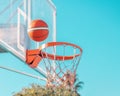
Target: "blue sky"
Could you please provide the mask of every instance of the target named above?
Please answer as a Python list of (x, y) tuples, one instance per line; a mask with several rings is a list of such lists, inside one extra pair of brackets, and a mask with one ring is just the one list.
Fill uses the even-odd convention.
[[(57, 10), (57, 41), (64, 41), (74, 43), (82, 47), (83, 51), (83, 53), (80, 64), (78, 68), (77, 72), (81, 81), (85, 83), (82, 90), (80, 91), (82, 95), (83, 96), (119, 96), (120, 94), (120, 75), (119, 77), (120, 69), (120, 42), (120, 1), (118, 0), (53, 0), (56, 6)], [(22, 87), (27, 86), (32, 83), (40, 83), (40, 81), (24, 76), (10, 72), (0, 69), (0, 96), (12, 96), (11, 93), (14, 92), (19, 91)], [(14, 68), (20, 67), (18, 68), (21, 70), (26, 71), (30, 73), (35, 72), (29, 68), (25, 64), (15, 57), (8, 53), (4, 53), (6, 54), (0, 54), (0, 65), (14, 66)]]
[(81, 89), (82, 96), (116, 96), (120, 95), (120, 75), (119, 77), (120, 69), (120, 49), (120, 19), (120, 1), (118, 0), (59, 0), (61, 1), (54, 0), (57, 7), (57, 40), (60, 41), (65, 41), (72, 42), (76, 44), (77, 44), (83, 48), (83, 53), (80, 65), (78, 69), (79, 78), (83, 81), (84, 81), (85, 84), (82, 90)]

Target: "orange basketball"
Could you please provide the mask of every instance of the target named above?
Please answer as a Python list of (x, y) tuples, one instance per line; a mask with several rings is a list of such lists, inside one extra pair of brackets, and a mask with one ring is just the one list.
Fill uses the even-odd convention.
[(49, 32), (48, 29), (48, 25), (42, 20), (33, 20), (30, 24), (28, 31), (28, 34), (31, 39), (37, 42), (40, 42), (44, 40), (48, 37)]

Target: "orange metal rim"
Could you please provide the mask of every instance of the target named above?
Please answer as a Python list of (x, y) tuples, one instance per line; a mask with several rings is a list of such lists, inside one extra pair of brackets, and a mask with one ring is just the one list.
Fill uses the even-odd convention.
[[(82, 48), (81, 48), (78, 46), (74, 44), (66, 42), (49, 42), (40, 46), (39, 51), (41, 52), (42, 58), (47, 58), (53, 60), (70, 60), (76, 57), (81, 56), (82, 52)], [(80, 53), (78, 54), (76, 54), (68, 56), (61, 56), (47, 53), (42, 51), (43, 49), (54, 46), (59, 46), (60, 45), (64, 45), (71, 46), (80, 50)]]

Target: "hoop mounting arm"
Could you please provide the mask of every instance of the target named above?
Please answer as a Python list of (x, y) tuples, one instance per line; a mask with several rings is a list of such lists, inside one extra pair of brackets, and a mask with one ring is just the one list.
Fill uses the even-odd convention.
[(37, 49), (33, 50), (27, 50), (26, 53), (26, 62), (30, 67), (35, 68), (37, 67), (39, 63), (42, 59), (43, 58), (39, 55), (40, 51)]

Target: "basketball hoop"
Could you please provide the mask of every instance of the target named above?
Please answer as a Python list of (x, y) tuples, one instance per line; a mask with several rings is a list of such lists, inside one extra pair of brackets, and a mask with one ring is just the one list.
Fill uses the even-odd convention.
[[(29, 63), (30, 66), (35, 68), (36, 67), (40, 65), (43, 67), (44, 65), (44, 68), (47, 74), (46, 75), (47, 79), (47, 83), (46, 86), (50, 87), (57, 86), (61, 86), (68, 87), (72, 88), (74, 84), (75, 80), (76, 70), (80, 61), (80, 60), (82, 53), (82, 49), (78, 46), (77, 45), (65, 42), (48, 42), (50, 43), (43, 44), (40, 48), (36, 50), (28, 51), (28, 55), (31, 56), (36, 55), (36, 57), (32, 63)], [(41, 62), (42, 64), (37, 63), (37, 62)], [(31, 52), (34, 55), (30, 55)]]

